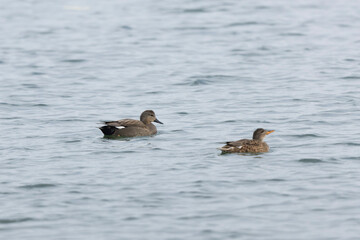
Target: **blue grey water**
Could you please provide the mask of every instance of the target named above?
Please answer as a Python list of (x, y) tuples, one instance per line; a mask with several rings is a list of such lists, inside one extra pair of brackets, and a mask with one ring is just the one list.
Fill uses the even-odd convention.
[[(0, 113), (0, 233), (1, 239), (291, 239), (359, 239), (360, 231), (360, 16), (360, 1), (321, 0), (287, 1), (213, 0), (159, 1), (121, 0), (97, 1), (93, 0), (53, 1), (29, 0), (1, 0), (0, 55)], [(164, 125), (158, 125), (157, 136), (117, 140), (104, 139), (98, 128), (100, 120), (115, 120), (123, 118), (137, 118), (146, 109), (153, 109)], [(249, 138), (257, 127), (276, 130), (265, 139), (271, 148), (269, 153), (257, 155), (220, 154), (219, 149), (225, 141)]]

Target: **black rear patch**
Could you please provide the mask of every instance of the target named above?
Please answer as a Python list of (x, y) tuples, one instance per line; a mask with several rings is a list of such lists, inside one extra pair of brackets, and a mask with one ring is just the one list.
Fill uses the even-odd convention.
[(116, 127), (110, 126), (104, 126), (99, 128), (103, 133), (105, 135), (111, 135), (115, 133), (116, 129)]

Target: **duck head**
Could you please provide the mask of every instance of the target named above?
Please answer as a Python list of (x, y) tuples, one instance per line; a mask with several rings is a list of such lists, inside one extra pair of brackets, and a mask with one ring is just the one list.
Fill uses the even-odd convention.
[(267, 135), (275, 131), (276, 130), (266, 130), (262, 128), (259, 128), (255, 130), (253, 134), (253, 140), (258, 140), (263, 141), (263, 140), (265, 137)]
[(162, 122), (157, 119), (155, 114), (154, 111), (150, 110), (147, 110), (145, 111), (141, 114), (140, 119), (143, 123), (148, 124), (152, 122), (156, 122), (162, 124), (163, 124)]

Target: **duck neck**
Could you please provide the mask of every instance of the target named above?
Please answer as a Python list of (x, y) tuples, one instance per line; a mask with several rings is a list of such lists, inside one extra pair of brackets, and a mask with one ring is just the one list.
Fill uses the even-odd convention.
[(264, 138), (260, 137), (253, 137), (253, 140), (256, 141), (262, 142)]
[(146, 125), (150, 125), (151, 123), (151, 121), (149, 121), (145, 119), (146, 120), (142, 120), (142, 122)]

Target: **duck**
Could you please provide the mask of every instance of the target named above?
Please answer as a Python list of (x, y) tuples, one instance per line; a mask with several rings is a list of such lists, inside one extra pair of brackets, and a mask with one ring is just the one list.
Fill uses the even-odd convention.
[(269, 151), (269, 147), (267, 143), (262, 140), (269, 134), (275, 131), (276, 130), (266, 130), (262, 128), (259, 128), (254, 131), (253, 135), (253, 139), (242, 139), (237, 141), (227, 142), (225, 143), (227, 144), (222, 147), (218, 149), (222, 151), (222, 153), (262, 153), (267, 152)]
[(158, 120), (153, 110), (146, 110), (140, 114), (140, 120), (130, 119), (123, 119), (115, 121), (105, 121), (103, 122), (105, 125), (99, 128), (101, 130), (105, 137), (127, 137), (148, 136), (153, 135), (157, 133), (157, 127), (151, 122), (157, 122), (155, 123), (164, 124)]

